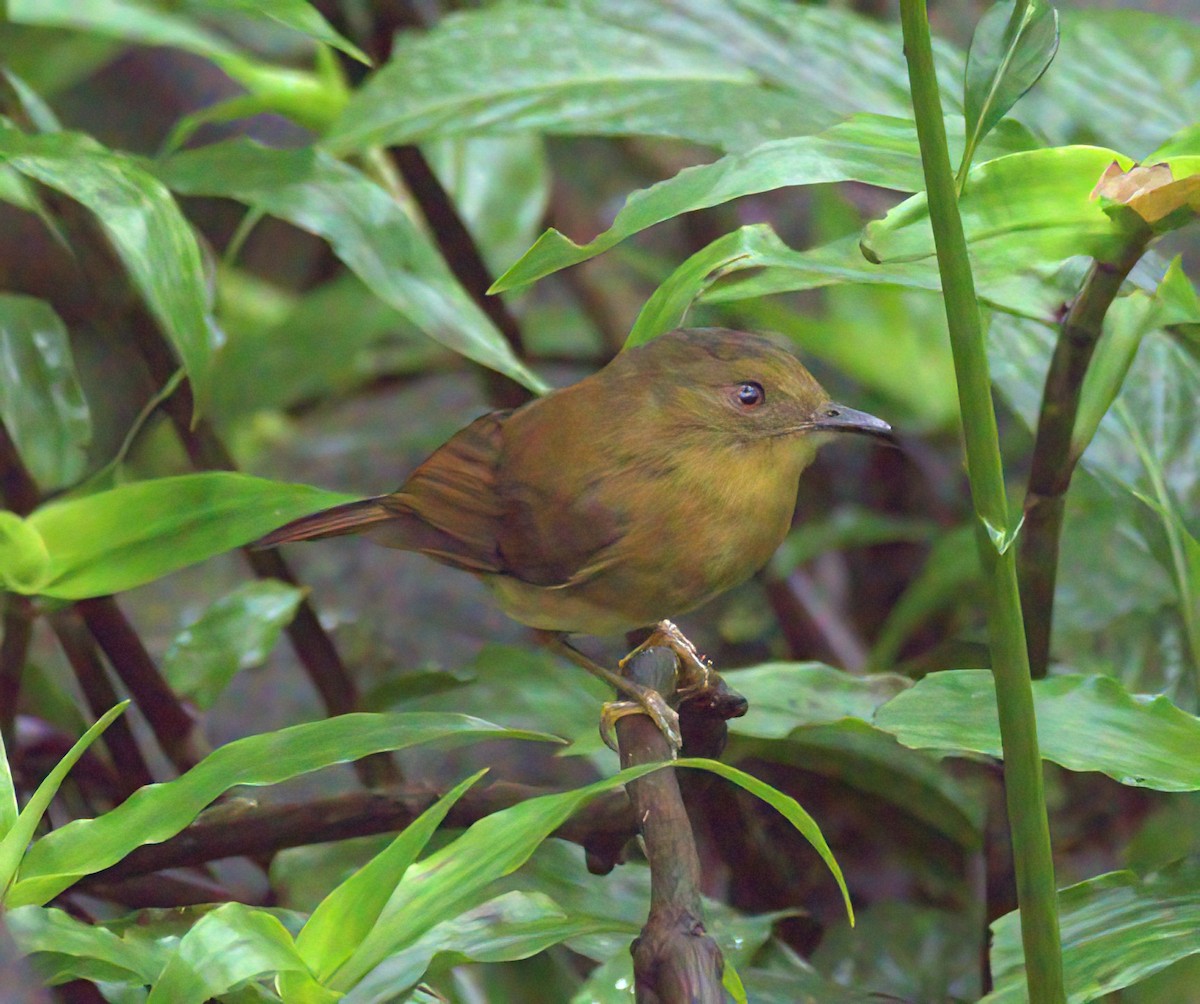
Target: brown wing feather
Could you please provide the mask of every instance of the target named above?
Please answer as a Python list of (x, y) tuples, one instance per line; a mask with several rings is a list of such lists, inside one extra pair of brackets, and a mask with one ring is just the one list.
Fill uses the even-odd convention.
[(339, 505), (292, 521), (259, 539), (252, 545), (257, 549), (272, 547), (282, 543), (312, 539), (320, 539), (362, 532), (366, 529), (390, 518), (390, 514), (382, 504), (384, 496)]
[(499, 573), (503, 571), (496, 544), (496, 527), (503, 514), (494, 488), (500, 451), (502, 424), (507, 412), (498, 412), (483, 416), (456, 434), (415, 470), (408, 480), (394, 493), (338, 506), (291, 522), (255, 542), (257, 547), (269, 547), (286, 542), (363, 533), (384, 546), (420, 552), (451, 566), (478, 573)]

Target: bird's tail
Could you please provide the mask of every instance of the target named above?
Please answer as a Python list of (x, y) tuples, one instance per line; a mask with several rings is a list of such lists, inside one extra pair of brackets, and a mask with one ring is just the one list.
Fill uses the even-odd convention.
[(268, 548), (287, 542), (332, 537), (363, 532), (395, 517), (395, 513), (388, 510), (383, 503), (384, 496), (380, 496), (343, 504), (296, 519), (275, 530), (254, 542), (253, 547), (257, 549)]

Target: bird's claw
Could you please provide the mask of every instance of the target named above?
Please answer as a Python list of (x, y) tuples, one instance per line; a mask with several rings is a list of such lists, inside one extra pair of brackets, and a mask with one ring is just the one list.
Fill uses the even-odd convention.
[(657, 691), (647, 688), (640, 688), (636, 699), (607, 702), (602, 706), (599, 729), (601, 737), (607, 746), (615, 752), (620, 752), (615, 736), (615, 723), (621, 718), (630, 714), (647, 714), (663, 734), (670, 746), (672, 759), (676, 758), (682, 746), (682, 739), (677, 712), (668, 705), (664, 697)]
[(618, 663), (623, 672), (628, 663), (642, 651), (655, 647), (666, 647), (676, 654), (678, 666), (676, 691), (696, 692), (708, 688), (717, 674), (710, 661), (701, 656), (694, 645), (671, 620), (662, 620), (655, 627), (648, 638)]

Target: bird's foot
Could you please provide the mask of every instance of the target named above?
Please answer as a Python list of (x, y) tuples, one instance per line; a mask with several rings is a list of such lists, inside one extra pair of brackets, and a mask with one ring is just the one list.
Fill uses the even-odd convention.
[(607, 702), (602, 706), (599, 730), (601, 737), (607, 746), (615, 752), (621, 752), (615, 736), (615, 724), (622, 717), (632, 714), (647, 714), (665, 737), (671, 749), (672, 758), (677, 756), (682, 744), (678, 714), (658, 691), (626, 681), (626, 692), (633, 694), (633, 699)]
[(685, 695), (713, 687), (719, 678), (712, 663), (701, 655), (693, 644), (671, 620), (662, 620), (655, 627), (647, 639), (620, 661), (619, 666), (623, 672), (628, 663), (641, 652), (654, 647), (665, 647), (674, 652), (677, 662), (676, 692)]

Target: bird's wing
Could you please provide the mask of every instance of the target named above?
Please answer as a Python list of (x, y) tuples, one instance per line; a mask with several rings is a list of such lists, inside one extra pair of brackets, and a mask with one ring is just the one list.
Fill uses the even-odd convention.
[(501, 452), (503, 423), (510, 412), (496, 412), (483, 416), (461, 430), (420, 465), (398, 491), (379, 500), (390, 516), (366, 530), (373, 540), (389, 546), (418, 551), (448, 565), (476, 573), (497, 574), (505, 572), (496, 540), (504, 517), (504, 505), (497, 492), (497, 472)]

